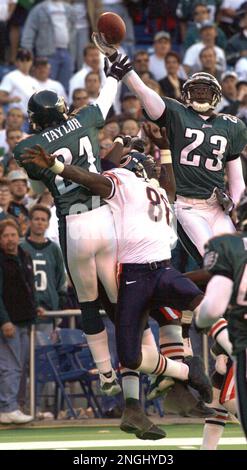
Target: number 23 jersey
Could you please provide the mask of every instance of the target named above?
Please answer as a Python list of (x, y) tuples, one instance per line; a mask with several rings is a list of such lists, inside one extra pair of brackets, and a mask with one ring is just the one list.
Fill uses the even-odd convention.
[(170, 98), (164, 98), (166, 108), (164, 113), (161, 118), (155, 121), (160, 127), (166, 126), (172, 154), (174, 171), (177, 189), (177, 194), (185, 197), (203, 199), (209, 198), (216, 186), (224, 190), (224, 169), (227, 162), (237, 158), (247, 143), (247, 129), (245, 125), (241, 120), (234, 116), (222, 114), (215, 114), (207, 119), (203, 118), (190, 107), (187, 107), (175, 100)]
[(21, 165), (21, 157), (26, 147), (31, 148), (38, 144), (44, 148), (49, 153), (57, 155), (58, 159), (68, 164), (74, 164), (86, 170), (94, 172), (100, 172), (101, 168), (99, 154), (98, 133), (98, 129), (104, 125), (104, 120), (101, 112), (98, 106), (91, 105), (83, 108), (76, 114), (56, 127), (51, 127), (31, 136), (17, 144), (14, 150), (14, 156), (18, 163), (25, 168), (30, 178), (34, 180), (40, 180), (48, 187), (54, 198), (58, 216), (82, 212), (92, 209), (99, 199), (94, 198), (92, 194), (87, 188), (67, 180), (63, 179), (60, 175), (56, 175), (48, 169), (43, 169), (32, 163), (25, 164)]
[(153, 187), (149, 181), (136, 177), (134, 173), (123, 168), (117, 168), (103, 173), (112, 182), (112, 190), (110, 196), (106, 201), (109, 205), (113, 215), (115, 227), (117, 235), (118, 253), (117, 254), (119, 263), (139, 263), (139, 264), (162, 260), (171, 258), (171, 244), (175, 241), (176, 237), (170, 225), (172, 221), (172, 216), (165, 190), (158, 187)]

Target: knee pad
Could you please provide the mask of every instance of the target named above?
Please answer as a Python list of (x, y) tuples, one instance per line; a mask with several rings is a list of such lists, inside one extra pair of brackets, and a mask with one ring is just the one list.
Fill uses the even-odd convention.
[(99, 304), (98, 300), (97, 300), (90, 302), (86, 302), (80, 303), (81, 313), (81, 317), (82, 329), (85, 333), (90, 335), (95, 334), (102, 332), (105, 328), (102, 317), (101, 316), (99, 310)]

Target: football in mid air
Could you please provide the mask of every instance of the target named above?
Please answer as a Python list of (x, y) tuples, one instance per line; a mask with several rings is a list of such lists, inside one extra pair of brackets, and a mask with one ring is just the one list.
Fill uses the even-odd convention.
[(104, 35), (104, 38), (108, 44), (118, 44), (124, 39), (126, 32), (126, 27), (124, 22), (120, 16), (114, 13), (110, 12), (106, 12), (101, 14), (98, 20), (97, 26), (98, 32)]

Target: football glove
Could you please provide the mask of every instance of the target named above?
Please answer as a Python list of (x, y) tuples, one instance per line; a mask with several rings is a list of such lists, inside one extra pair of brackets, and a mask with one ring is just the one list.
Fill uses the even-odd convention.
[(234, 206), (233, 200), (231, 199), (230, 195), (225, 192), (219, 188), (216, 187), (214, 190), (217, 200), (219, 204), (222, 208), (224, 212), (228, 215), (232, 210)]
[(121, 81), (124, 76), (132, 70), (132, 64), (127, 60), (129, 60), (128, 56), (123, 56), (123, 58), (121, 54), (118, 54), (116, 61), (113, 64), (109, 65), (109, 62), (107, 58), (105, 58), (105, 63), (104, 70), (107, 77), (111, 76), (112, 77), (116, 79), (117, 81)]

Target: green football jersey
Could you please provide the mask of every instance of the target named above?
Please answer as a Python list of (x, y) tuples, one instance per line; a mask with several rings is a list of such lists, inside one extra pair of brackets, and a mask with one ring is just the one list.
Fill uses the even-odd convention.
[(216, 237), (212, 239), (207, 243), (204, 258), (204, 267), (210, 272), (215, 275), (221, 275), (227, 277), (233, 281), (233, 289), (229, 307), (226, 313), (226, 317), (228, 321), (229, 333), (230, 340), (233, 346), (233, 355), (247, 348), (247, 232), (242, 233), (230, 234)]
[[(20, 158), (26, 147), (33, 147), (37, 144), (41, 145), (49, 153), (55, 153), (58, 159), (68, 164), (73, 164), (92, 172), (100, 172), (101, 168), (99, 154), (98, 133), (98, 129), (104, 125), (104, 120), (101, 112), (98, 106), (92, 105), (82, 109), (74, 116), (59, 126), (45, 129), (37, 134), (32, 135), (18, 144), (14, 150), (14, 157), (20, 165)], [(90, 191), (81, 185), (65, 180), (60, 175), (56, 175), (48, 169), (43, 169), (32, 163), (22, 164), (30, 178), (36, 180), (40, 180), (48, 187), (54, 198), (58, 216), (63, 215), (74, 214), (90, 210), (99, 204), (98, 198), (92, 195)]]
[(205, 120), (190, 107), (187, 107), (175, 100), (170, 98), (164, 98), (166, 109), (164, 113), (160, 119), (155, 122), (161, 127), (166, 125), (173, 161), (173, 166), (175, 177), (177, 190), (177, 194), (188, 198), (205, 199), (209, 198), (216, 186), (224, 190), (224, 171), (227, 161), (237, 158), (247, 143), (247, 128), (243, 122), (234, 116), (222, 114), (215, 115)]
[(59, 309), (59, 301), (60, 297), (65, 295), (66, 291), (66, 278), (64, 265), (61, 251), (57, 244), (49, 240), (43, 243), (36, 243), (27, 239), (20, 244), (22, 248), (29, 253), (32, 259), (35, 278), (36, 298), (39, 306), (41, 306), (47, 310), (55, 310)]

